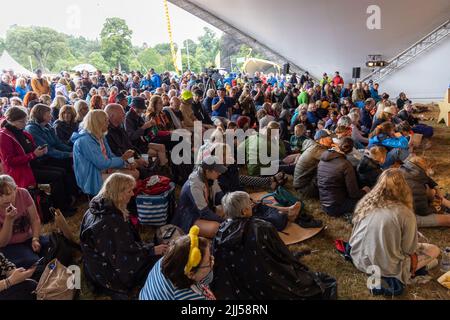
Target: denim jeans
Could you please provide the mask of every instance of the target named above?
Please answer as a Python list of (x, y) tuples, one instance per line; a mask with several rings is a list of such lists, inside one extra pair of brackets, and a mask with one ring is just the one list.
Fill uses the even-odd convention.
[(41, 246), (41, 250), (39, 253), (35, 253), (32, 249), (32, 239), (27, 240), (23, 243), (17, 244), (12, 244), (0, 249), (0, 252), (10, 261), (15, 264), (17, 268), (23, 268), (28, 269), (37, 261), (46, 254), (49, 246), (49, 238), (45, 236), (41, 236), (40, 239)]
[(386, 160), (382, 167), (383, 170), (390, 168), (395, 162), (400, 161), (402, 162), (408, 158), (409, 154), (409, 150), (406, 149), (394, 148), (387, 153)]

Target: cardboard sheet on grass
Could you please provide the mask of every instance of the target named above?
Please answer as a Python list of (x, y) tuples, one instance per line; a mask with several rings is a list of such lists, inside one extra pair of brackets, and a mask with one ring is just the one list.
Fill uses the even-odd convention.
[[(283, 233), (279, 233), (280, 237), (286, 245), (290, 245), (297, 244), (312, 238), (321, 232), (325, 227), (319, 228), (314, 228), (306, 229), (301, 227), (297, 224), (293, 223), (289, 223)], [(260, 202), (262, 197), (268, 193), (264, 192), (261, 192), (259, 193), (254, 193), (250, 194), (251, 199), (256, 202)], [(277, 203), (273, 197), (269, 197), (271, 198), (264, 199), (264, 203), (271, 205), (276, 205)]]

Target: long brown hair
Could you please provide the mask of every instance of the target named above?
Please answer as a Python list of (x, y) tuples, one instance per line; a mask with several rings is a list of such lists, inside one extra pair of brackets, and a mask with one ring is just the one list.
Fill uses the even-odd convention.
[(362, 199), (358, 204), (355, 210), (355, 214), (352, 222), (355, 224), (362, 220), (366, 216), (372, 213), (374, 209), (383, 208), (388, 208), (396, 204), (402, 204), (411, 210), (411, 214), (413, 214), (413, 199), (412, 192), (402, 173), (399, 169), (388, 169), (381, 174), (375, 187), (366, 195)]
[(370, 134), (370, 138), (372, 138), (381, 134), (383, 134), (390, 135), (391, 131), (395, 129), (394, 124), (391, 122), (385, 122), (380, 125), (376, 127), (374, 131)]
[(91, 97), (90, 102), (90, 110), (101, 110), (103, 105), (103, 100), (101, 96), (99, 95), (95, 95)]
[[(184, 270), (189, 258), (189, 256), (191, 241), (189, 236), (184, 236), (184, 237), (177, 239), (170, 247), (168, 251), (165, 255), (162, 262), (162, 271), (165, 277), (171, 281), (176, 288), (181, 289), (185, 289), (190, 287), (196, 282), (186, 277)], [(199, 249), (203, 258), (209, 245), (209, 241), (205, 238), (199, 237)], [(196, 272), (198, 268), (193, 268), (192, 272)]]

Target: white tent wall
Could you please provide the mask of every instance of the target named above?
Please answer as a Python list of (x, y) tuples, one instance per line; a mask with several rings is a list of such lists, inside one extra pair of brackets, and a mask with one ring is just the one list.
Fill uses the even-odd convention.
[(450, 84), (450, 38), (447, 38), (444, 42), (418, 57), (414, 61), (395, 73), (385, 78), (380, 84), (380, 91), (389, 93), (393, 98), (403, 91), (407, 94), (409, 98), (417, 102), (436, 102), (442, 100), (447, 89)]
[[(271, 0), (182, 0), (194, 4), (206, 11), (212, 16), (239, 30), (244, 34), (271, 49), (300, 67), (309, 71), (315, 76), (320, 78), (323, 72), (332, 73), (339, 70), (346, 81), (351, 80), (353, 67), (362, 67), (362, 78), (371, 71), (365, 65), (368, 54), (381, 54), (385, 60), (389, 60), (432, 31), (450, 17), (450, 0), (444, 0), (309, 0), (282, 0), (275, 2)], [(449, 82), (444, 78), (441, 83), (437, 83), (439, 76), (435, 76), (436, 81), (430, 81), (417, 86), (418, 91), (409, 91), (410, 96), (420, 97), (436, 91), (435, 87), (441, 87), (442, 95)], [(381, 30), (370, 30), (367, 26), (367, 21), (371, 14), (366, 11), (372, 5), (377, 5), (381, 11)], [(203, 15), (195, 10), (192, 14)], [(415, 67), (424, 70), (427, 66), (422, 67)], [(423, 61), (417, 60), (416, 64)]]

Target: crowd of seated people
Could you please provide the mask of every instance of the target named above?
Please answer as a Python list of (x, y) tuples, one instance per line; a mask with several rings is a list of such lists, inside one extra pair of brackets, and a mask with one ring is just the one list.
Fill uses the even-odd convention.
[[(343, 217), (354, 222), (354, 231), (350, 242), (355, 267), (368, 273), (366, 255), (381, 266), (383, 274), (393, 275), (405, 284), (416, 269), (429, 263), (422, 255), (437, 258), (436, 247), (417, 244), (417, 227), (450, 226), (450, 218), (440, 213), (450, 209), (450, 203), (431, 176), (431, 163), (425, 158), (416, 156), (413, 138), (416, 133), (431, 139), (434, 131), (413, 114), (413, 105), (403, 92), (395, 102), (374, 83), (345, 84), (338, 71), (332, 79), (326, 73), (318, 83), (307, 74), (290, 76), (229, 74), (217, 79), (216, 90), (207, 86), (208, 75), (186, 72), (180, 77), (150, 69), (144, 77), (140, 72), (122, 73), (116, 69), (107, 74), (83, 72), (72, 76), (68, 72), (48, 80), (39, 69), (33, 78), (17, 77), (11, 72), (2, 74), (0, 90), (0, 157), (2, 174), (0, 180), (0, 299), (20, 296), (29, 297), (34, 284), (29, 279), (40, 274), (32, 268), (49, 241), (41, 235), (41, 222), (33, 195), (41, 185), (50, 185), (52, 203), (66, 216), (72, 216), (89, 199), (89, 207), (83, 218), (80, 237), (86, 277), (95, 289), (119, 299), (128, 297), (139, 288), (141, 300), (176, 299), (307, 299), (304, 289), (314, 281), (309, 278), (299, 285), (299, 275), (307, 271), (289, 252), (277, 234), (293, 222), (305, 228), (321, 227), (322, 222), (304, 212), (300, 202), (286, 208), (252, 202), (246, 191), (258, 190), (275, 191), (281, 186), (292, 187), (299, 200), (318, 200), (324, 213), (335, 218)], [(181, 192), (176, 200), (177, 208), (170, 222), (189, 234), (166, 246), (143, 242), (130, 218), (136, 183), (152, 174), (167, 176), (177, 182)], [(188, 143), (190, 164), (186, 166), (174, 163), (172, 154), (180, 142)], [(392, 255), (378, 256), (387, 241), (392, 248)], [(272, 243), (268, 246), (254, 240), (261, 237)], [(258, 276), (261, 272), (275, 275), (266, 279)], [(246, 133), (242, 141), (236, 137), (240, 131)], [(417, 256), (420, 262), (410, 267)]]

